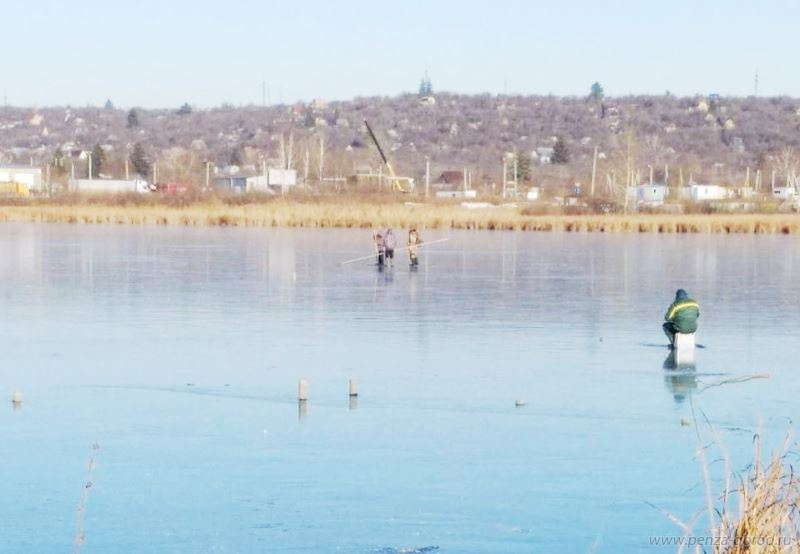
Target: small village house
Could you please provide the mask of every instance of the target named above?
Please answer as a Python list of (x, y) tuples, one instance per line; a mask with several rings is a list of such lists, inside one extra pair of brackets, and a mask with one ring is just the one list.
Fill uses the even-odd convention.
[(663, 205), (668, 193), (668, 187), (660, 183), (644, 184), (636, 186), (628, 187), (627, 192), (627, 196), (628, 200), (632, 201), (641, 206), (652, 207)]
[(264, 175), (254, 176), (246, 178), (246, 192), (258, 192), (272, 194), (277, 191), (284, 194), (297, 184), (297, 174), (296, 170), (290, 169), (281, 169), (269, 168)]
[(552, 157), (554, 153), (554, 147), (540, 147), (535, 149), (532, 153), (532, 159), (538, 160), (539, 164), (550, 164), (552, 161)]
[(42, 172), (41, 168), (21, 165), (0, 165), (0, 183), (5, 184), (7, 189), (9, 185), (17, 186), (28, 191), (42, 191)]
[(774, 198), (786, 200), (794, 199), (798, 195), (796, 189), (792, 186), (777, 186), (772, 189), (772, 195)]
[(243, 176), (224, 176), (216, 177), (213, 185), (216, 190), (225, 193), (232, 193), (239, 194), (244, 193), (247, 189), (247, 178)]
[(469, 174), (465, 171), (448, 170), (443, 172), (432, 185), (437, 190), (436, 195), (437, 198), (477, 198), (477, 190), (472, 190), (469, 181), (471, 180)]
[(530, 201), (535, 201), (539, 200), (541, 195), (541, 191), (540, 187), (530, 187), (526, 194), (526, 199)]
[(723, 186), (706, 184), (692, 184), (689, 188), (689, 196), (692, 201), (697, 202), (717, 200), (722, 200), (727, 198), (730, 196), (728, 188)]

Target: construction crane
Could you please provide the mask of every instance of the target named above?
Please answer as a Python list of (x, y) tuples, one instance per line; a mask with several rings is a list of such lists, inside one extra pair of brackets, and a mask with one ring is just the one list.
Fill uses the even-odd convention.
[(384, 164), (387, 168), (391, 177), (392, 191), (398, 191), (404, 193), (408, 193), (409, 189), (403, 187), (400, 182), (395, 173), (382, 148), (377, 139), (372, 129), (366, 119), (364, 119), (364, 123), (370, 136), (376, 147)]

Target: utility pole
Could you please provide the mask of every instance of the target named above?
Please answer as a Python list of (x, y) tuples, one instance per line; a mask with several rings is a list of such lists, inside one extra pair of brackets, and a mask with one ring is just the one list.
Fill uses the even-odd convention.
[(205, 162), (206, 169), (205, 180), (205, 189), (208, 190), (210, 185), (210, 168), (211, 162), (207, 160)]
[(774, 168), (772, 169), (771, 180), (771, 186), (772, 192), (774, 195), (775, 183), (775, 179), (776, 173)]
[(465, 166), (463, 169), (463, 187), (466, 198), (467, 186), (467, 169)]
[(310, 163), (310, 152), (308, 148), (306, 148), (304, 168), (304, 186), (307, 190), (308, 186), (309, 165)]
[(598, 148), (599, 147), (595, 146), (594, 151), (593, 163), (592, 168), (591, 184), (590, 191), (590, 196), (594, 198), (595, 190), (596, 172), (597, 164)]
[(515, 198), (517, 197), (518, 193), (518, 160), (516, 156), (514, 158), (513, 172), (514, 170), (514, 192)]
[(125, 180), (129, 180), (129, 162), (127, 158), (126, 157), (124, 166), (125, 168)]
[(318, 163), (319, 171), (319, 180), (321, 184), (323, 182), (324, 174), (324, 159), (325, 153), (324, 138), (321, 134), (320, 137), (319, 164)]
[(92, 154), (90, 151), (88, 154), (88, 178), (91, 182), (92, 178), (92, 172), (93, 174), (92, 167)]
[(430, 159), (427, 155), (426, 158), (426, 162), (425, 185), (425, 193), (426, 199), (429, 195), (430, 177)]
[(506, 197), (507, 175), (507, 160), (505, 156), (503, 156), (503, 162), (502, 185), (502, 198), (505, 199)]

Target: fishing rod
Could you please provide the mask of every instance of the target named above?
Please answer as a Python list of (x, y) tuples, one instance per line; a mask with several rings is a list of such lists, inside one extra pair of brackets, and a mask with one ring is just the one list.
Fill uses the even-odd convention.
[[(344, 261), (339, 263), (340, 266), (346, 265), (352, 263), (369, 259), (377, 257), (375, 253), (369, 255), (356, 258)], [(449, 238), (443, 238), (428, 242), (424, 242), (416, 245), (417, 247), (421, 247), (438, 243), (444, 242), (449, 240)], [(396, 248), (395, 251), (401, 251), (409, 249), (409, 246), (403, 246), (405, 247)]]

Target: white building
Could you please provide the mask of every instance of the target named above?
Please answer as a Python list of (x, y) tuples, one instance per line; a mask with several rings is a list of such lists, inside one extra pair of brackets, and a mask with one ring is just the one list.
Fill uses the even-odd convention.
[(16, 165), (2, 165), (0, 168), (0, 183), (13, 183), (24, 186), (29, 191), (42, 191), (42, 169), (28, 166)]
[(477, 190), (446, 190), (444, 191), (436, 191), (436, 198), (462, 198), (471, 199), (477, 197)]
[(774, 198), (785, 199), (792, 199), (797, 196), (797, 192), (794, 187), (788, 186), (784, 187), (773, 187), (772, 192)]
[(728, 188), (717, 185), (697, 184), (692, 184), (690, 187), (690, 196), (691, 200), (696, 202), (700, 201), (715, 200), (721, 200), (729, 197)]
[(636, 186), (629, 187), (627, 191), (627, 196), (629, 200), (633, 200), (638, 204), (649, 206), (659, 206), (663, 204), (667, 196), (668, 188), (662, 184), (644, 184)]
[(539, 163), (544, 164), (550, 164), (552, 161), (552, 157), (554, 153), (554, 147), (538, 147), (532, 154), (532, 159), (538, 159)]
[(74, 192), (99, 193), (136, 193), (145, 194), (151, 192), (151, 186), (145, 181), (140, 179), (126, 180), (104, 179), (73, 179), (69, 181), (69, 191)]
[(296, 170), (280, 169), (275, 169), (269, 168), (266, 175), (255, 176), (246, 178), (246, 188), (247, 192), (275, 193), (276, 189), (285, 194), (290, 188), (296, 186), (297, 182), (297, 174)]

